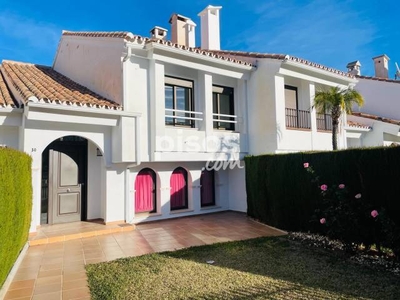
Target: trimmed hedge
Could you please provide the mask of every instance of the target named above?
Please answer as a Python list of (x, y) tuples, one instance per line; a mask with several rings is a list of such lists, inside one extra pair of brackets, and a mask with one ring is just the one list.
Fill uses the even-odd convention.
[(31, 219), (32, 201), (31, 161), (31, 157), (24, 153), (12, 149), (0, 148), (0, 263), (0, 287), (2, 286), (18, 256), (27, 241)]
[(248, 215), (272, 226), (291, 231), (303, 231), (312, 229), (310, 221), (315, 210), (317, 202), (320, 198), (320, 192), (315, 183), (311, 183), (311, 177), (303, 167), (303, 163), (308, 162), (313, 167), (321, 182), (330, 186), (334, 184), (345, 184), (351, 196), (361, 192), (363, 201), (377, 208), (385, 208), (387, 215), (400, 227), (400, 147), (386, 147), (384, 148), (372, 148), (354, 149), (330, 152), (312, 152), (255, 156), (249, 156), (245, 158), (246, 168), (246, 187), (247, 193)]

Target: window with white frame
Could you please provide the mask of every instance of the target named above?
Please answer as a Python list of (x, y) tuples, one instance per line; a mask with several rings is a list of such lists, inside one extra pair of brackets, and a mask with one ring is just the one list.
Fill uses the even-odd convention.
[(194, 111), (193, 86), (193, 81), (189, 80), (166, 76), (165, 79), (165, 124), (175, 126), (183, 126), (194, 127), (195, 122)]
[(234, 114), (234, 90), (233, 88), (214, 85), (213, 88), (213, 127), (216, 129), (231, 130), (235, 130), (236, 117)]

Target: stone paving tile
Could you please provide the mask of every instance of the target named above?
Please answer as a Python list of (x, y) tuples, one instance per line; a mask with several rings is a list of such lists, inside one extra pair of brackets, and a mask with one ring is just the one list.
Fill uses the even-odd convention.
[[(155, 252), (170, 251), (187, 247), (266, 236), (282, 235), (282, 232), (248, 219), (244, 214), (229, 212), (220, 213), (160, 221), (136, 225), (136, 231), (118, 232), (107, 235), (100, 235), (70, 240), (44, 245), (31, 246), (22, 262), (4, 300), (23, 299), (38, 300), (69, 299), (90, 299), (89, 289), (87, 285), (87, 278), (85, 270), (85, 265), (113, 260), (122, 257), (137, 256)], [(76, 231), (77, 235), (87, 231), (89, 227), (85, 224), (75, 223), (58, 226), (54, 230), (50, 227), (46, 228), (46, 235), (57, 239), (56, 232)]]

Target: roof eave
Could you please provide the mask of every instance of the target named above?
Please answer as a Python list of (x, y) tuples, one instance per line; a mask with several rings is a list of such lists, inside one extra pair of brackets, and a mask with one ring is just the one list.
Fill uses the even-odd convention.
[(300, 62), (291, 61), (291, 60), (286, 59), (282, 61), (282, 66), (287, 65), (296, 67), (314, 73), (318, 74), (322, 74), (326, 76), (344, 81), (348, 82), (350, 84), (355, 84), (359, 81), (354, 77), (352, 77), (345, 75), (335, 73), (329, 70), (326, 70), (312, 66), (310, 66)]
[(209, 56), (185, 50), (186, 49), (180, 49), (150, 41), (147, 44), (145, 48), (149, 50), (154, 49), (158, 49), (167, 51), (172, 53), (177, 54), (184, 56), (198, 59), (206, 61), (215, 63), (223, 66), (227, 66), (247, 71), (255, 70), (256, 67), (248, 64), (244, 64), (223, 59), (216, 57)]

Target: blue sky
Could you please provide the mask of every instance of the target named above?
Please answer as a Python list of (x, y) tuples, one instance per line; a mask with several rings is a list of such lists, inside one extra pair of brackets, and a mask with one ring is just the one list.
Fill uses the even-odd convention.
[(147, 36), (150, 29), (156, 25), (169, 29), (168, 21), (171, 14), (175, 12), (191, 18), (197, 25), (196, 41), (200, 45), (200, 21), (197, 14), (209, 4), (223, 6), (221, 13), (221, 49), (290, 54), (335, 68), (344, 70), (347, 63), (354, 60), (361, 60), (363, 75), (373, 75), (373, 64), (372, 57), (385, 53), (391, 58), (389, 73), (392, 78), (395, 72), (394, 62), (400, 62), (400, 4), (393, 0), (316, 0), (312, 1), (298, 0), (279, 0), (269, 1), (247, 0), (219, 0), (215, 2), (205, 0), (131, 1), (120, 0), (106, 1), (49, 1), (45, 0), (39, 1), (0, 0), (0, 59), (6, 59), (51, 65), (55, 54), (61, 30), (118, 31), (130, 31), (136, 34)]

